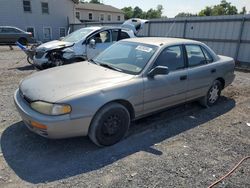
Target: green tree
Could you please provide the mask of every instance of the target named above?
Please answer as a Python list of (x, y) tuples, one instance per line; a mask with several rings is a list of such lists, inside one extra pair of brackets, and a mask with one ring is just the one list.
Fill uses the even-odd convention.
[(207, 6), (206, 8), (200, 11), (198, 15), (201, 16), (212, 16), (212, 8)]
[(163, 7), (162, 5), (158, 5), (156, 9), (152, 9), (152, 8), (147, 11), (145, 18), (149, 19), (160, 18), (162, 17)]
[(133, 11), (133, 17), (136, 18), (143, 18), (143, 10), (137, 6), (136, 6)]
[(129, 7), (125, 7), (122, 9), (125, 15), (125, 19), (136, 18), (150, 19), (155, 18), (161, 18), (163, 10), (163, 6), (162, 5), (158, 5), (156, 9), (152, 9), (152, 8), (147, 11), (143, 11), (140, 7), (136, 6), (135, 8)]
[(214, 6), (208, 7), (207, 7), (204, 9), (200, 11), (198, 15), (201, 16), (211, 16), (228, 15), (233, 15), (238, 14), (238, 10), (237, 10), (236, 6), (233, 5), (225, 0), (222, 0), (220, 3), (220, 4)]
[(245, 6), (241, 9), (243, 10), (239, 13), (242, 14), (247, 14), (247, 11)]
[(121, 9), (124, 13), (125, 17), (125, 19), (129, 19), (133, 17), (134, 11), (132, 7), (125, 7)]

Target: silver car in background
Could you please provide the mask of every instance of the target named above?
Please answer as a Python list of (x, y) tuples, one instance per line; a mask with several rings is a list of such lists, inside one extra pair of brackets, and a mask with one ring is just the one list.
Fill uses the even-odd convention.
[(199, 100), (201, 104), (207, 107), (214, 105), (218, 100), (223, 89), (233, 82), (235, 76), (234, 71), (235, 62), (232, 58), (216, 55), (209, 47), (202, 43), (196, 41), (172, 38), (134, 38), (132, 39), (126, 39), (116, 43), (104, 51), (94, 59), (88, 62), (81, 62), (36, 73), (23, 80), (14, 95), (15, 103), (20, 114), (24, 122), (30, 130), (42, 136), (50, 138), (62, 138), (88, 135), (93, 142), (99, 146), (106, 146), (114, 144), (121, 140), (126, 134), (129, 128), (131, 120), (139, 119), (153, 113), (171, 106), (187, 102), (193, 100)]
[(33, 43), (35, 42), (35, 38), (34, 40), (32, 33), (24, 31), (16, 27), (8, 26), (0, 26), (0, 44), (5, 45), (15, 45), (16, 42), (18, 42), (22, 44), (23, 45), (27, 45), (29, 43)]

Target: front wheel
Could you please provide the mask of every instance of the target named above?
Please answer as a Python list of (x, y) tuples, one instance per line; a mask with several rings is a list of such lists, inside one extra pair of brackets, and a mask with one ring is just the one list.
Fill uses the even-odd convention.
[(130, 122), (130, 115), (128, 111), (123, 105), (116, 103), (110, 103), (102, 108), (95, 116), (92, 123), (91, 124), (90, 129), (88, 135), (90, 138), (96, 145), (101, 146), (109, 146), (114, 144), (120, 141), (126, 134), (129, 128)]
[(215, 80), (207, 93), (207, 95), (200, 100), (202, 101), (200, 101), (203, 106), (207, 107), (214, 106), (212, 105), (216, 104), (220, 97), (222, 89), (222, 85), (220, 81), (216, 80)]

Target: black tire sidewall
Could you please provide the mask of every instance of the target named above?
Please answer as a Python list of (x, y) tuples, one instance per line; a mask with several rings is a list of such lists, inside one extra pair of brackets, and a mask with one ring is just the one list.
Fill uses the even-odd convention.
[[(221, 95), (222, 87), (222, 85), (220, 81), (216, 80), (212, 83), (214, 84), (212, 85), (207, 93), (207, 98), (206, 96), (207, 100), (207, 105), (210, 107), (217, 103)], [(212, 104), (209, 100), (209, 94), (211, 90), (215, 85), (218, 85), (219, 90), (218, 95), (218, 96), (217, 100), (213, 103)]]
[[(130, 122), (130, 115), (127, 109), (122, 105), (114, 103), (112, 103), (105, 106), (98, 112), (94, 118), (93, 122), (91, 124), (90, 131), (89, 135), (92, 141), (99, 146), (109, 146), (114, 144), (118, 142), (122, 139), (123, 139), (127, 132), (129, 128)], [(116, 134), (112, 136), (105, 136), (102, 131), (102, 127), (104, 122), (106, 118), (113, 114), (118, 115), (121, 120), (117, 134)]]

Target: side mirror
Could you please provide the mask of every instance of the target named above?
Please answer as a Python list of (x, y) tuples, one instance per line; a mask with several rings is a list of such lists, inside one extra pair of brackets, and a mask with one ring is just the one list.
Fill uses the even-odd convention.
[(95, 48), (96, 43), (95, 39), (91, 39), (89, 42), (90, 47)]
[(154, 68), (150, 71), (149, 71), (148, 75), (149, 77), (153, 77), (157, 75), (166, 75), (170, 72), (169, 71), (168, 67), (164, 66), (157, 66)]
[(66, 37), (60, 37), (59, 41), (60, 40), (61, 41)]

